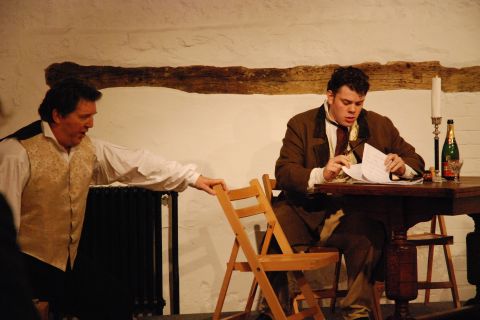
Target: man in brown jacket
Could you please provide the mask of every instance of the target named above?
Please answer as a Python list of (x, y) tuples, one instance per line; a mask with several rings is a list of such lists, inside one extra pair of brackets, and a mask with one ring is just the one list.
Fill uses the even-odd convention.
[[(300, 250), (310, 245), (318, 244), (339, 248), (345, 257), (349, 290), (341, 305), (345, 319), (369, 319), (369, 312), (372, 307), (372, 291), (376, 270), (380, 271), (382, 251), (387, 234), (383, 224), (368, 217), (368, 207), (356, 208), (345, 201), (342, 197), (324, 196), (311, 197), (308, 193), (319, 183), (347, 181), (349, 177), (342, 171), (342, 167), (361, 162), (365, 143), (369, 144), (386, 154), (385, 170), (402, 178), (410, 179), (423, 172), (424, 162), (412, 146), (402, 138), (390, 119), (371, 111), (364, 110), (363, 106), (369, 87), (368, 77), (362, 70), (352, 67), (336, 69), (328, 83), (325, 103), (320, 107), (298, 114), (289, 120), (279, 157), (276, 163), (275, 174), (278, 187), (283, 190), (279, 200), (274, 205), (275, 212), (292, 246)], [(290, 302), (285, 299), (285, 307)]]

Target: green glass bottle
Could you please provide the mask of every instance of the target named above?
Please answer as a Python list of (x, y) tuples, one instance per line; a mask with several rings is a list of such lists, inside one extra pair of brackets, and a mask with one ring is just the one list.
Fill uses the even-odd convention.
[(445, 141), (442, 149), (441, 160), (441, 165), (442, 177), (448, 180), (454, 180), (454, 174), (448, 167), (448, 159), (459, 160), (459, 149), (455, 138), (454, 129), (454, 123), (453, 119), (448, 119), (447, 124), (447, 132)]

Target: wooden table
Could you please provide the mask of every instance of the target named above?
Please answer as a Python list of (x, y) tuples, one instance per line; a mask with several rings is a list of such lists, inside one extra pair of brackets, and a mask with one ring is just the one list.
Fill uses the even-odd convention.
[(419, 222), (430, 220), (434, 214), (449, 215), (455, 215), (468, 214), (475, 222), (475, 230), (467, 235), (467, 276), (469, 283), (477, 286), (477, 293), (475, 298), (468, 301), (472, 304), (480, 304), (480, 239), (480, 177), (461, 177), (461, 183), (454, 183), (449, 181), (440, 183), (425, 182), (419, 185), (390, 185), (368, 184), (333, 183), (315, 185), (315, 193), (339, 194), (348, 197), (348, 201), (361, 205), (369, 214), (378, 215), (389, 224), (392, 231), (392, 237), (386, 248), (386, 296), (395, 301), (395, 313), (388, 319), (413, 319), (409, 311), (408, 301), (416, 299), (418, 294), (417, 263), (416, 247), (406, 241), (406, 235), (408, 228)]

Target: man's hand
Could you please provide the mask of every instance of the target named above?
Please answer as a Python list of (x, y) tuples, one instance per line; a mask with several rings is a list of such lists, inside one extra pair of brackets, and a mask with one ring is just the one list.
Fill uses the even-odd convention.
[(394, 174), (400, 177), (404, 175), (406, 170), (406, 166), (405, 163), (401, 157), (396, 154), (388, 154), (386, 159), (385, 161), (386, 171)]
[(331, 181), (336, 177), (337, 177), (341, 170), (342, 166), (350, 167), (350, 163), (346, 155), (339, 155), (332, 158), (330, 159), (324, 168), (323, 173), (324, 180), (328, 182)]
[(202, 190), (212, 195), (216, 194), (212, 187), (217, 184), (221, 184), (224, 190), (228, 191), (226, 184), (223, 179), (213, 179), (200, 175), (196, 182), (195, 181), (194, 187), (200, 190)]

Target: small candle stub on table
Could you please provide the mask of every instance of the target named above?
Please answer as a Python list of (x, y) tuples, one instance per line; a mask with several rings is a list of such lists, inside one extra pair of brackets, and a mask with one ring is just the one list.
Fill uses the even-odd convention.
[(432, 171), (430, 170), (425, 170), (423, 176), (423, 180), (427, 182), (428, 182), (432, 181), (433, 177)]
[(435, 169), (432, 165), (429, 169), (424, 171), (423, 177), (424, 181), (432, 182), (442, 182), (442, 178), (441, 178), (439, 170), (435, 170)]

